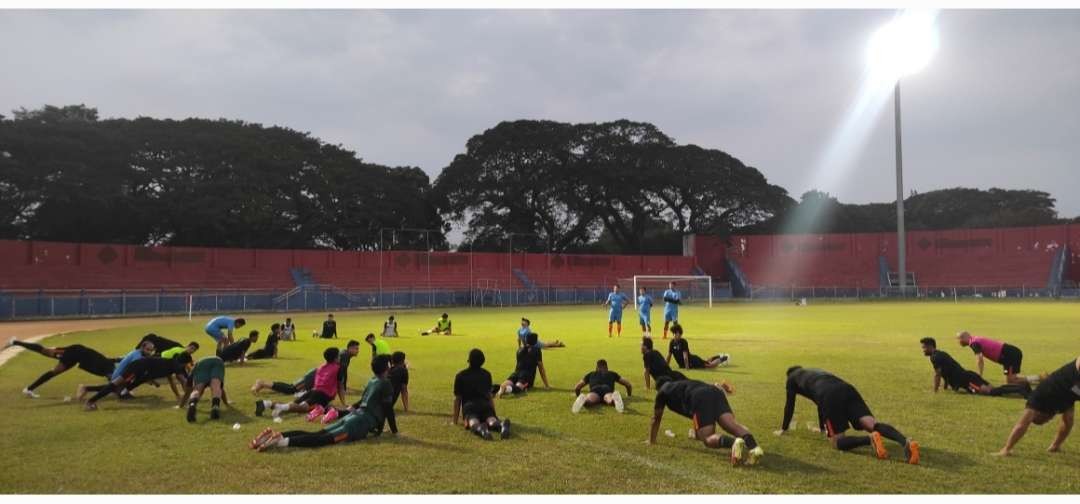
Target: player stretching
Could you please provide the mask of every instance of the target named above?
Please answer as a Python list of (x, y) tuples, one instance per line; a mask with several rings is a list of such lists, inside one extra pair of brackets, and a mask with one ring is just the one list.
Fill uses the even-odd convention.
[(275, 448), (298, 447), (314, 448), (338, 443), (365, 439), (370, 434), (381, 435), (387, 412), (391, 406), (392, 387), (387, 377), (390, 358), (380, 354), (371, 361), (371, 369), (374, 375), (366, 385), (361, 399), (353, 411), (316, 432), (296, 431), (280, 432), (267, 428), (250, 442), (249, 446), (259, 451)]
[(437, 334), (450, 335), (452, 334), (452, 325), (447, 313), (443, 313), (440, 318), (436, 320), (435, 326), (426, 331), (421, 332), (421, 335)]
[[(576, 397), (571, 409), (572, 413), (578, 413), (584, 407), (599, 404), (613, 404), (619, 413), (624, 412), (624, 402), (622, 397), (614, 387), (616, 383), (622, 384), (626, 389), (628, 397), (632, 396), (632, 386), (630, 382), (613, 371), (609, 371), (607, 361), (601, 358), (597, 361), (595, 370), (587, 373), (575, 387), (574, 393)], [(588, 384), (590, 393), (582, 395), (581, 391)]]
[(669, 352), (665, 361), (669, 364), (672, 357), (674, 357), (679, 367), (685, 369), (693, 369), (714, 368), (720, 365), (726, 365), (729, 361), (729, 355), (721, 353), (712, 357), (707, 361), (696, 355), (690, 353), (688, 342), (683, 337), (683, 327), (676, 322), (671, 328), (673, 338), (669, 345)]
[(484, 369), (485, 355), (480, 349), (475, 348), (470, 351), (468, 359), (468, 368), (459, 372), (455, 377), (453, 392), (455, 396), (451, 424), (456, 425), (460, 414), (464, 427), (483, 439), (492, 439), (491, 431), (498, 429), (502, 439), (509, 438), (511, 424), (510, 419), (499, 420), (496, 414), (491, 392), (492, 380), (490, 373)]
[(258, 378), (251, 388), (251, 393), (258, 395), (262, 390), (269, 389), (279, 393), (298, 396), (311, 389), (314, 385), (314, 379), (317, 368), (312, 368), (300, 378), (291, 383), (281, 382), (267, 382)]
[(313, 388), (291, 403), (275, 403), (269, 400), (260, 400), (255, 403), (255, 416), (262, 416), (265, 409), (270, 409), (273, 417), (278, 417), (284, 412), (310, 413), (312, 418), (324, 415), (327, 407), (335, 396), (340, 400), (341, 404), (345, 404), (345, 391), (340, 378), (341, 365), (338, 363), (339, 349), (331, 347), (326, 349), (323, 354), (325, 362), (316, 372)]
[[(113, 372), (110, 376), (109, 384), (104, 394), (97, 395), (85, 404), (86, 411), (92, 411), (96, 409), (96, 401), (105, 395), (114, 391), (119, 394), (122, 386), (130, 381), (125, 375), (132, 364), (137, 361), (154, 355), (155, 351), (154, 343), (145, 340), (137, 349), (130, 352), (121, 359), (116, 365)], [(85, 395), (85, 391), (81, 391), (78, 397), (81, 400)], [(84, 388), (80, 385), (80, 390)]]
[[(919, 461), (919, 446), (917, 442), (910, 440), (890, 425), (877, 421), (859, 393), (852, 385), (825, 371), (818, 369), (805, 369), (798, 365), (787, 369), (787, 396), (781, 430), (774, 432), (779, 436), (788, 430), (794, 411), (796, 395), (801, 395), (813, 401), (818, 407), (819, 428), (826, 433), (832, 446), (844, 452), (862, 446), (872, 445), (877, 458), (886, 459), (888, 455), (882, 440), (882, 435), (904, 447), (906, 462), (916, 465)], [(855, 428), (871, 432), (870, 436), (852, 437), (844, 434), (849, 425)]]
[[(521, 320), (521, 325), (517, 332), (518, 344), (519, 349), (525, 345), (528, 334), (533, 332), (531, 328), (531, 321), (528, 319), (523, 317)], [(557, 339), (550, 342), (537, 341), (537, 346), (540, 348), (560, 348), (565, 347), (564, 343)]]
[(994, 388), (976, 372), (964, 369), (947, 353), (936, 348), (936, 342), (934, 338), (926, 337), (920, 340), (924, 355), (929, 357), (934, 370), (934, 393), (938, 392), (943, 382), (946, 389), (950, 388), (956, 391), (964, 390), (973, 394), (997, 396), (1014, 393), (1027, 397), (1031, 390), (1030, 386), (1026, 384), (1009, 384)]
[(250, 330), (248, 338), (242, 340), (228, 345), (218, 351), (216, 355), (226, 362), (237, 362), (241, 364), (245, 363), (247, 358), (246, 354), (252, 345), (258, 341), (259, 335), (259, 331), (255, 330)]
[(545, 388), (550, 388), (542, 359), (542, 351), (537, 345), (538, 337), (537, 333), (529, 333), (524, 347), (518, 349), (516, 356), (516, 366), (514, 371), (503, 383), (497, 391), (496, 398), (505, 393), (517, 394), (532, 388), (536, 374), (538, 368)]
[(243, 327), (246, 321), (242, 318), (238, 318), (234, 319), (227, 316), (219, 316), (210, 320), (205, 327), (205, 332), (216, 342), (217, 346), (216, 352), (220, 352), (226, 346), (233, 343), (233, 330)]
[(620, 292), (618, 285), (614, 285), (611, 292), (601, 306), (610, 306), (609, 311), (608, 332), (609, 338), (612, 337), (612, 327), (614, 323), (617, 327), (617, 334), (621, 337), (623, 309), (629, 302), (625, 295)]
[(1042, 425), (1048, 422), (1057, 414), (1061, 413), (1061, 423), (1054, 439), (1048, 448), (1047, 452), (1059, 452), (1062, 445), (1070, 433), (1074, 422), (1075, 402), (1080, 399), (1080, 357), (1051, 373), (1038, 385), (1028, 398), (1024, 412), (1010, 433), (1004, 446), (996, 455), (1008, 456), (1019, 441), (1025, 434), (1030, 424)]
[(212, 402), (210, 419), (215, 420), (220, 418), (220, 404), (230, 405), (224, 388), (225, 364), (223, 360), (216, 356), (209, 356), (201, 359), (195, 364), (188, 379), (188, 385), (185, 396), (180, 403), (187, 401), (186, 421), (193, 424), (196, 420), (197, 405), (201, 396), (207, 387), (211, 387)]
[(80, 401), (89, 392), (96, 393), (87, 403), (87, 410), (96, 409), (96, 402), (103, 398), (111, 393), (115, 393), (122, 398), (129, 392), (147, 382), (157, 385), (156, 380), (167, 379), (171, 389), (176, 399), (182, 399), (183, 395), (176, 385), (186, 386), (187, 380), (187, 370), (192, 361), (192, 356), (184, 351), (172, 358), (148, 357), (134, 361), (128, 366), (119, 382), (109, 382), (103, 385), (93, 386), (79, 385), (76, 396)]
[(148, 341), (154, 344), (156, 355), (161, 356), (166, 352), (182, 346), (180, 343), (157, 335), (153, 333), (149, 333), (142, 338), (138, 344), (133, 348), (138, 349), (143, 343)]
[(1006, 378), (1006, 383), (1012, 384), (1029, 383), (1038, 383), (1039, 376), (1024, 377), (1019, 375), (1023, 356), (1021, 350), (1017, 347), (1003, 342), (980, 336), (976, 336), (964, 331), (957, 335), (960, 345), (964, 347), (970, 347), (977, 357), (978, 374), (982, 377), (984, 366), (984, 357), (999, 364), (1003, 367)]
[[(730, 448), (730, 461), (734, 465), (744, 462), (748, 465), (755, 465), (764, 454), (751, 433), (742, 425), (737, 422), (724, 392), (733, 393), (733, 389), (727, 384), (709, 384), (695, 380), (670, 381), (666, 376), (657, 380), (657, 394), (654, 405), (654, 414), (650, 429), (649, 444), (655, 444), (665, 407), (682, 416), (693, 419), (693, 436), (707, 447), (715, 449)], [(735, 437), (724, 436), (716, 432), (717, 423), (726, 432)]]
[(641, 326), (643, 337), (651, 338), (651, 309), (653, 305), (653, 298), (647, 294), (645, 287), (640, 287), (638, 290), (638, 295), (637, 300), (638, 306), (639, 322)]
[(653, 340), (650, 338), (642, 338), (641, 351), (643, 355), (645, 389), (650, 389), (650, 377), (659, 380), (659, 378), (665, 376), (672, 380), (685, 380), (688, 378), (680, 372), (672, 370), (661, 354), (657, 351), (653, 349)]
[(77, 344), (64, 347), (49, 348), (35, 343), (22, 342), (12, 338), (5, 347), (19, 346), (39, 354), (59, 361), (53, 369), (44, 373), (28, 386), (22, 390), (23, 395), (32, 398), (41, 397), (34, 390), (53, 378), (77, 366), (81, 369), (93, 375), (104, 377), (110, 377), (114, 371), (117, 359), (111, 359), (90, 348)]
[(666, 340), (670, 324), (678, 322), (678, 308), (681, 301), (681, 293), (675, 289), (675, 282), (669, 282), (668, 289), (663, 292), (663, 299), (665, 303), (664, 312), (664, 319), (663, 338)]

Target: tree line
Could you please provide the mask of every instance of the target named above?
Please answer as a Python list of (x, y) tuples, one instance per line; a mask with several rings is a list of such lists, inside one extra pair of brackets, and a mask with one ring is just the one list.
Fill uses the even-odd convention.
[[(888, 231), (895, 229), (895, 204), (847, 205), (822, 192), (810, 191), (797, 202), (753, 167), (720, 150), (679, 144), (650, 123), (628, 121), (576, 124), (539, 120), (507, 121), (472, 137), (433, 182), (419, 167), (391, 167), (365, 162), (355, 152), (291, 129), (232, 120), (100, 119), (96, 109), (82, 105), (15, 110), (11, 118), (0, 115), (0, 238), (165, 245), (356, 250), (450, 248), (446, 236), (455, 224), (465, 231), (459, 250), (506, 251), (512, 239), (514, 251), (641, 253), (680, 253), (683, 234)], [(909, 229), (1034, 225), (1059, 222), (1052, 197), (1041, 191), (951, 189), (910, 196), (905, 205)]]

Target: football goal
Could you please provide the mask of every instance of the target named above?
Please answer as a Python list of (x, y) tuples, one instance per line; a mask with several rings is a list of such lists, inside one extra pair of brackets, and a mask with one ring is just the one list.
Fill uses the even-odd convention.
[(632, 277), (619, 280), (620, 289), (633, 301), (633, 306), (637, 308), (638, 289), (644, 286), (647, 294), (653, 298), (654, 306), (663, 307), (663, 293), (668, 287), (668, 283), (674, 283), (675, 290), (679, 291), (682, 305), (705, 305), (712, 308), (713, 294), (712, 277), (695, 275), (636, 275)]

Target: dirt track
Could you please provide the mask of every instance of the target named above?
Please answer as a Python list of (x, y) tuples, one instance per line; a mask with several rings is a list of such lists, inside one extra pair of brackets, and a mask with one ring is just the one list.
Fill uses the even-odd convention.
[[(17, 338), (22, 341), (35, 342), (56, 334), (80, 331), (95, 330), (158, 323), (175, 319), (181, 319), (181, 317), (172, 317), (168, 318), (154, 317), (152, 318), (125, 318), (103, 319), (63, 320), (31, 321), (27, 322), (8, 322), (0, 323), (0, 345), (5, 345), (10, 338)], [(0, 351), (0, 367), (23, 349), (18, 347), (14, 347)]]

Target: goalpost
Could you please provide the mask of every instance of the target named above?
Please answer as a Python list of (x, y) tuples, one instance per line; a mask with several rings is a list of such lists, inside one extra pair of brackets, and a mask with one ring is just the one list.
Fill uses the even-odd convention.
[(635, 309), (637, 308), (637, 297), (639, 287), (645, 287), (648, 293), (653, 296), (654, 303), (661, 306), (663, 302), (661, 293), (667, 289), (668, 282), (674, 282), (676, 290), (680, 291), (683, 304), (706, 303), (710, 309), (713, 305), (713, 290), (712, 277), (705, 275), (636, 275), (629, 279), (620, 280), (619, 284), (628, 283), (621, 288), (631, 287), (628, 297), (632, 299)]

